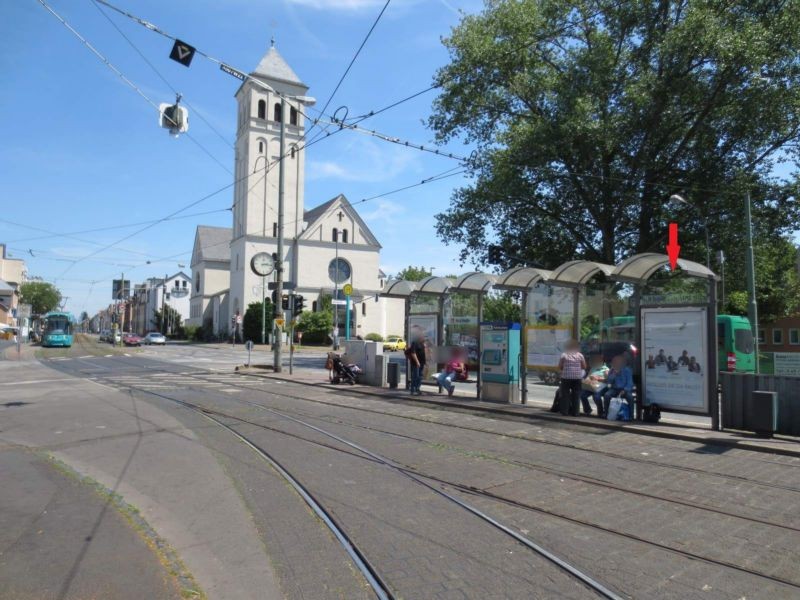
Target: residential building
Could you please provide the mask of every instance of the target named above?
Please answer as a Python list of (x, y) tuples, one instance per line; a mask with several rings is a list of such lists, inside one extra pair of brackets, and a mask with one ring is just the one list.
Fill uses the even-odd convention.
[(782, 317), (773, 322), (759, 325), (759, 350), (763, 352), (800, 352), (800, 314), (784, 317)]
[(6, 244), (0, 243), (0, 323), (15, 326), (19, 325), (15, 315), (19, 304), (20, 287), (26, 280), (27, 272), (24, 260), (10, 257), (8, 256)]

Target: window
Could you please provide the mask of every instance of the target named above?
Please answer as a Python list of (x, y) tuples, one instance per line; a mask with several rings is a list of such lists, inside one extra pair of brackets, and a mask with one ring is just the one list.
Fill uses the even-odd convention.
[(278, 226), (277, 222), (274, 222), (273, 225), (273, 232), (272, 237), (277, 237), (278, 233)]
[(263, 143), (264, 142), (260, 141), (259, 142), (258, 150), (259, 154), (263, 154)]
[(291, 159), (294, 159), (296, 154), (296, 146), (292, 146), (290, 152)]
[(362, 305), (362, 316), (366, 316), (366, 302), (362, 302), (361, 307)]
[(332, 241), (337, 242), (338, 242), (338, 233), (339, 233), (337, 228), (333, 228), (332, 233)]
[(187, 281), (184, 280), (182, 283), (182, 286), (184, 289), (187, 288)]
[(348, 243), (348, 231), (347, 229), (343, 229), (342, 232), (342, 243)]
[(294, 107), (290, 107), (290, 125), (295, 125), (295, 127), (298, 123), (298, 112)]
[(734, 332), (734, 347), (735, 351), (746, 354), (751, 354), (754, 350), (753, 337), (751, 329), (736, 329)]
[(313, 301), (312, 304), (312, 312), (317, 312), (317, 301)]
[(273, 120), (276, 122), (281, 122), (281, 104), (279, 103), (275, 103), (274, 108)]
[(789, 345), (800, 345), (800, 329), (789, 329)]
[(258, 118), (264, 120), (266, 119), (266, 101), (262, 99), (258, 101)]
[(766, 334), (765, 329), (759, 329), (758, 332), (758, 338), (759, 344), (763, 345), (764, 344), (766, 343)]
[(783, 345), (783, 329), (772, 329), (772, 345)]

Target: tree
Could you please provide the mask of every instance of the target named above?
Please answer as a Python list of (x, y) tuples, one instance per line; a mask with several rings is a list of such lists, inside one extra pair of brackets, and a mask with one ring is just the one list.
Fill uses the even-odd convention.
[[(260, 302), (253, 302), (249, 304), (243, 318), (242, 329), (242, 334), (245, 340), (250, 340), (256, 343), (261, 343), (262, 321), (262, 303)], [(265, 299), (266, 317), (265, 333), (271, 334), (273, 325), (273, 317), (274, 311), (272, 303), (270, 299)]]
[(84, 311), (82, 311), (80, 315), (79, 322), (83, 324), (89, 321), (89, 317), (88, 312)]
[(165, 335), (174, 335), (182, 333), (181, 321), (182, 317), (176, 309), (166, 303), (162, 309), (154, 309), (153, 323), (158, 331), (165, 333)]
[(490, 294), (485, 297), (483, 303), (483, 320), (497, 322), (512, 322), (521, 323), (521, 317), (522, 313), (520, 304), (514, 300), (513, 293), (508, 292), (504, 292), (499, 294)]
[[(781, 236), (796, 229), (800, 220), (797, 176), (781, 182), (770, 175), (777, 160), (797, 165), (800, 130), (800, 69), (796, 58), (800, 43), (800, 3), (698, 0), (626, 2), (599, 0), (488, 0), (482, 14), (465, 16), (445, 42), (452, 60), (435, 77), (441, 91), (428, 122), (440, 144), (458, 138), (477, 147), (466, 166), (472, 182), (454, 192), (448, 212), (437, 215), (437, 233), (445, 242), (461, 246), (461, 259), (508, 268), (522, 258), (525, 263), (552, 268), (570, 259), (582, 258), (613, 264), (634, 253), (664, 250), (668, 221), (680, 222), (682, 256), (705, 263), (704, 220), (709, 220), (712, 251), (722, 247), (730, 257), (744, 254), (744, 197), (752, 192), (754, 220), (764, 232), (760, 244), (779, 247)], [(672, 193), (679, 193), (696, 206), (692, 209), (667, 202)], [(498, 260), (488, 261), (489, 244), (501, 245), (505, 251)], [(741, 271), (731, 283), (744, 286)]]
[(417, 267), (409, 265), (409, 266), (401, 270), (395, 277), (397, 279), (409, 281), (420, 281), (431, 275), (432, 271), (423, 267)]
[(33, 315), (41, 315), (58, 308), (60, 302), (62, 297), (60, 292), (53, 284), (46, 282), (33, 281), (20, 284), (20, 302), (31, 305), (31, 310)]

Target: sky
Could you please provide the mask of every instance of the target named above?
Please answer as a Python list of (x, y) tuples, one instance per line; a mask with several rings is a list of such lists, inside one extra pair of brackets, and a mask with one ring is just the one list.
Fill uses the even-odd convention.
[[(229, 226), (233, 187), (211, 194), (233, 183), (236, 102), (233, 96), (240, 82), (197, 54), (189, 69), (168, 58), (173, 42), (90, 0), (45, 0), (48, 4), (139, 89), (138, 93), (122, 80), (36, 0), (0, 2), (0, 199), (0, 242), (6, 242), (11, 256), (26, 259), (28, 274), (56, 283), (65, 298), (67, 311), (93, 313), (111, 303), (111, 280), (124, 274), (135, 283), (189, 269), (195, 228), (199, 224)], [(268, 48), (273, 35), (279, 52), (310, 89), (321, 109), (386, 0), (174, 0), (111, 0), (115, 4), (241, 71), (251, 72)], [(364, 114), (429, 87), (436, 69), (449, 61), (441, 41), (462, 16), (482, 9), (482, 0), (392, 0), (326, 112), (347, 111), (350, 116)], [(308, 210), (342, 192), (352, 203), (403, 187), (458, 167), (458, 161), (389, 143), (355, 131), (344, 131), (307, 149), (305, 204)], [(457, 274), (471, 269), (458, 263), (458, 246), (447, 246), (435, 235), (435, 214), (447, 211), (452, 190), (467, 182), (458, 175), (359, 204), (357, 208), (383, 246), (381, 260), (383, 271), (391, 275), (409, 264), (434, 268), (436, 274)], [(364, 122), (363, 126), (416, 143), (431, 145), (434, 135), (424, 124), (436, 95), (434, 90)], [(181, 93), (190, 113), (190, 134), (174, 138), (158, 126), (157, 104), (175, 100), (173, 89)], [(467, 156), (471, 149), (456, 141), (442, 150)], [(108, 20), (109, 18), (167, 81), (163, 81)], [(168, 220), (152, 223), (196, 203)]]

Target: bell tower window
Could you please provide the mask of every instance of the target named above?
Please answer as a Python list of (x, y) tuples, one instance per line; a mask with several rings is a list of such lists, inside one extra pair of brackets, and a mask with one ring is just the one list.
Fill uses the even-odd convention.
[(281, 103), (275, 103), (274, 106), (273, 116), (273, 120), (276, 122), (281, 122), (282, 118), (281, 119), (282, 114), (281, 107)]
[(264, 120), (266, 119), (266, 101), (262, 99), (258, 101), (258, 118)]
[(264, 142), (260, 141), (259, 142), (258, 150), (259, 154), (263, 154), (263, 143)]
[(298, 112), (294, 107), (290, 107), (290, 125), (292, 125), (296, 126), (298, 123)]

